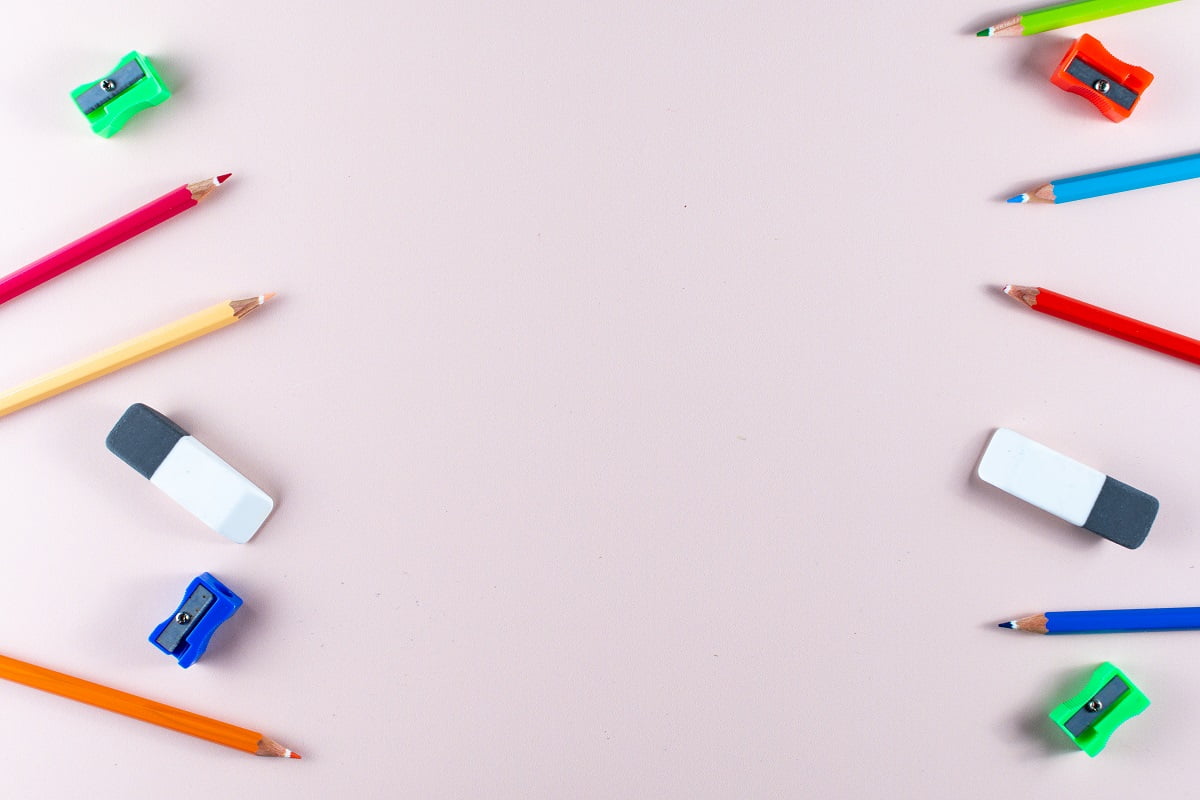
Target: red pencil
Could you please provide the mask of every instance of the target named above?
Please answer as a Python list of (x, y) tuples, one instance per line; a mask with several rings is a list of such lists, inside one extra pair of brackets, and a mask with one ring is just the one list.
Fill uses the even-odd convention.
[(1024, 303), (1035, 310), (1196, 364), (1200, 364), (1200, 341), (1113, 312), (1042, 288), (1010, 285), (1004, 288), (1006, 294)]
[(5, 302), (69, 270), (127, 240), (196, 205), (229, 177), (229, 173), (182, 186), (3, 278), (0, 278), (0, 304)]

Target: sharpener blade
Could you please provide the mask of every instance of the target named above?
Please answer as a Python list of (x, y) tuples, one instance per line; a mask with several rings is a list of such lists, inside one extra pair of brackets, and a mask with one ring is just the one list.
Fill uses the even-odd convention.
[(176, 613), (175, 617), (171, 622), (155, 640), (163, 648), (173, 653), (177, 650), (180, 644), (214, 603), (215, 598), (212, 592), (201, 586), (192, 593)]
[[(1113, 677), (1087, 704), (1068, 719), (1064, 726), (1073, 736), (1078, 737), (1108, 712), (1112, 706), (1130, 687), (1119, 677)], [(1093, 711), (1087, 707), (1094, 702), (1100, 705)]]
[(98, 82), (85, 92), (76, 98), (77, 105), (84, 114), (89, 114), (129, 89), (145, 76), (145, 72), (135, 59), (119, 68)]

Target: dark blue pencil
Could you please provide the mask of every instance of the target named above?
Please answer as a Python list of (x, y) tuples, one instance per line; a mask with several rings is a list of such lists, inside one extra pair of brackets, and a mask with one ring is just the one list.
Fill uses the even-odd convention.
[(999, 624), (999, 627), (1043, 634), (1103, 633), (1183, 630), (1200, 629), (1200, 607), (1162, 608), (1052, 612), (1046, 612)]

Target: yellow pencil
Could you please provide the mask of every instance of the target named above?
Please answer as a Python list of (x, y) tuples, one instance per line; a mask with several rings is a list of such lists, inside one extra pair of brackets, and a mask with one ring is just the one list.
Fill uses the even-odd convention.
[(251, 298), (224, 302), (132, 339), (28, 382), (0, 395), (0, 416), (6, 415), (108, 374), (201, 336), (239, 321), (275, 295), (271, 293)]

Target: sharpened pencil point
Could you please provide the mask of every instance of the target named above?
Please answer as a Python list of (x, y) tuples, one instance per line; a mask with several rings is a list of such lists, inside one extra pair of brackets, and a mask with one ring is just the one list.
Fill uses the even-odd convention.
[(232, 173), (227, 173), (222, 175), (221, 175), (216, 178), (216, 182), (218, 185), (222, 184), (226, 181), (231, 177)]
[(991, 34), (991, 27), (979, 31), (976, 33), (976, 37), (989, 37)]
[(1013, 621), (1003, 622), (998, 624), (998, 627), (1003, 628), (1012, 629), (1016, 627)]
[(1023, 193), (1016, 196), (1009, 198), (1006, 202), (1011, 204), (1014, 203), (1027, 203), (1029, 200), (1029, 193)]
[(293, 751), (289, 752), (289, 758), (301, 759), (302, 757), (299, 753)]

